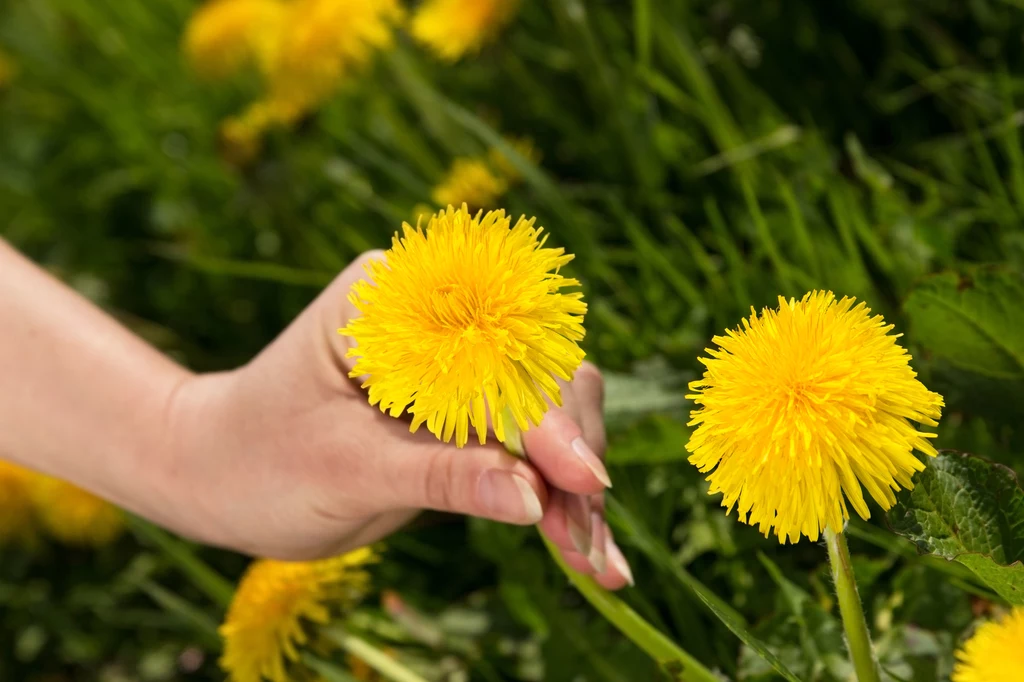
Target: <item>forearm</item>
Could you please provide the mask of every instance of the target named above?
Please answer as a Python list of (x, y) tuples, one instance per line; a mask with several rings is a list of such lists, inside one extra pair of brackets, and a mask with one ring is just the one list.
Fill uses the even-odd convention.
[(160, 478), (166, 473), (164, 458), (169, 437), (166, 413), (176, 389), (192, 375), (138, 338), (81, 296), (48, 275), (0, 240), (0, 420), (0, 457), (70, 481), (134, 511), (157, 518), (171, 492)]

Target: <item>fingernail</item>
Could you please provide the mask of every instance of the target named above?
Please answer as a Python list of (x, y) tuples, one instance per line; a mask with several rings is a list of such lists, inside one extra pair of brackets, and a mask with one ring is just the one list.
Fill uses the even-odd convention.
[(604, 573), (607, 567), (605, 524), (601, 514), (595, 511), (591, 515), (591, 523), (593, 531), (591, 551), (587, 559), (598, 575)]
[(584, 495), (566, 494), (565, 499), (568, 532), (572, 543), (576, 550), (585, 557), (590, 555), (592, 544), (591, 516), (589, 499)]
[(612, 484), (606, 468), (600, 458), (591, 450), (582, 437), (578, 437), (571, 442), (571, 446), (574, 451), (602, 484), (607, 488), (611, 488)]
[(495, 469), (484, 472), (478, 483), (478, 494), (481, 505), (487, 510), (492, 518), (518, 523), (533, 524), (539, 522), (543, 516), (543, 510), (539, 499), (533, 489), (525, 479), (505, 470)]
[(631, 587), (636, 586), (631, 569), (626, 559), (609, 534), (606, 544), (606, 550), (608, 559), (612, 564), (618, 573), (623, 576)]

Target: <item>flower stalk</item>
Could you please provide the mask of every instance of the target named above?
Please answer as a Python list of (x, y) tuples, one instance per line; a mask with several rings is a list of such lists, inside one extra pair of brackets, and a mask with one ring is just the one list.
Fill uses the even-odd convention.
[(609, 591), (601, 587), (592, 577), (573, 571), (560, 556), (558, 548), (545, 537), (540, 536), (554, 561), (581, 595), (607, 620), (629, 639), (681, 682), (722, 682), (719, 678), (696, 659), (651, 625), (624, 602)]
[[(542, 541), (555, 563), (580, 594), (607, 620), (629, 639), (681, 682), (720, 682), (719, 678), (696, 659), (651, 625), (619, 598), (599, 585), (592, 577), (574, 571), (564, 562), (557, 547), (541, 533)], [(527, 460), (520, 430), (506, 409), (505, 418), (505, 436), (504, 447), (511, 454)]]
[(880, 682), (879, 668), (874, 653), (866, 620), (857, 588), (847, 542), (844, 533), (838, 533), (827, 527), (824, 532), (830, 562), (831, 572), (837, 595), (841, 617), (846, 635), (847, 644), (858, 682)]
[(329, 628), (324, 631), (324, 635), (332, 642), (367, 664), (386, 679), (392, 682), (427, 682), (424, 678), (410, 670), (394, 658), (365, 640), (352, 634), (341, 628)]

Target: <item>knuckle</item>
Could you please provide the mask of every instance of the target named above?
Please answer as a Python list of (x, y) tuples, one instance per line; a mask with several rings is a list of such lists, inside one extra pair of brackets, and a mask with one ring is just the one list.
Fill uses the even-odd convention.
[(605, 383), (604, 378), (600, 370), (592, 363), (588, 361), (583, 361), (576, 373), (574, 379), (596, 395), (601, 402), (603, 402), (605, 389)]
[(449, 455), (446, 447), (436, 447), (424, 459), (426, 469), (423, 476), (423, 498), (428, 508), (443, 510), (457, 511), (456, 502), (456, 496), (454, 492), (456, 471), (455, 458)]

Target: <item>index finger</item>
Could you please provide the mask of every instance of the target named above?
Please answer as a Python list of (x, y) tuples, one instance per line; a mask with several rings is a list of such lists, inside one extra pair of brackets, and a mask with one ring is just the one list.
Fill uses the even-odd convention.
[[(612, 485), (602, 459), (604, 448), (604, 432), (600, 417), (602, 397), (600, 387), (599, 374), (593, 366), (585, 362), (575, 376), (586, 379), (562, 385), (563, 406), (551, 408), (538, 426), (523, 432), (523, 444), (530, 460), (553, 486), (570, 493), (597, 494)], [(597, 381), (591, 381), (591, 373), (598, 377)]]

